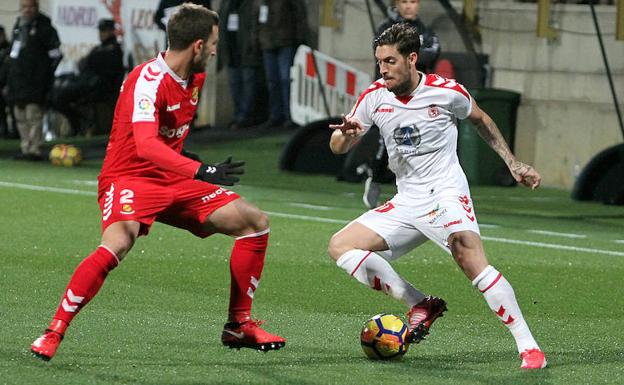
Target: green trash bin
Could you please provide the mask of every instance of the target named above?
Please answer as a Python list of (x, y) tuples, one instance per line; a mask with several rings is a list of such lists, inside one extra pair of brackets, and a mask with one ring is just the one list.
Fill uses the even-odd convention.
[[(459, 123), (458, 144), (458, 155), (463, 169), (467, 176), (469, 183), (476, 185), (497, 185), (510, 186), (515, 185), (515, 181), (509, 172), (507, 167), (498, 155), (479, 135), (475, 127), (469, 120), (465, 119)], [(516, 125), (517, 111), (521, 97), (519, 93), (502, 89), (484, 88), (470, 91), (478, 105), (495, 121), (508, 145), (513, 152)]]

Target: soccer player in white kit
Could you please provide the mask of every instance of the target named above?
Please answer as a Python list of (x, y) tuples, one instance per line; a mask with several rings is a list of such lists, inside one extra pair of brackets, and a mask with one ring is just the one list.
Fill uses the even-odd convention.
[(395, 24), (383, 32), (374, 42), (375, 54), (382, 77), (362, 93), (352, 110), (339, 124), (329, 126), (334, 129), (329, 146), (335, 154), (346, 153), (374, 123), (379, 127), (389, 154), (389, 167), (396, 174), (397, 194), (388, 202), (363, 214), (334, 235), (330, 240), (328, 251), (339, 267), (362, 283), (404, 302), (409, 306), (408, 318), (411, 342), (419, 342), (428, 334), (430, 326), (446, 309), (446, 302), (440, 298), (425, 295), (400, 276), (388, 263), (430, 239), (451, 254), (464, 273), (483, 295), (489, 307), (508, 328), (514, 337), (524, 369), (540, 369), (546, 366), (545, 356), (533, 337), (517, 303), (512, 286), (488, 261), (485, 255), (466, 177), (459, 163), (456, 152), (458, 119), (469, 119), (476, 127), (479, 134), (502, 158), (517, 181), (535, 190), (539, 185), (542, 177), (534, 168), (517, 160), (510, 150), (495, 123), (476, 103), (464, 87), (452, 80), (433, 74), (425, 75), (415, 69), (420, 45), (418, 31), (406, 24)]

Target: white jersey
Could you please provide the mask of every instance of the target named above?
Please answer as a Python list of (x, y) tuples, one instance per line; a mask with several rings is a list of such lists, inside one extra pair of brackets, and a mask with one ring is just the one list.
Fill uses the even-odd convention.
[(408, 199), (413, 206), (415, 201), (426, 210), (432, 203), (441, 198), (466, 194), (469, 190), (466, 177), (461, 167), (456, 153), (458, 132), (457, 127), (457, 119), (464, 119), (471, 113), (472, 101), (471, 97), (464, 87), (453, 80), (443, 78), (438, 75), (420, 73), (421, 77), (419, 84), (410, 96), (398, 97), (388, 90), (383, 79), (378, 80), (362, 93), (349, 116), (358, 119), (366, 131), (374, 124), (378, 126), (388, 152), (389, 166), (396, 176), (396, 181), (398, 192), (396, 199)]

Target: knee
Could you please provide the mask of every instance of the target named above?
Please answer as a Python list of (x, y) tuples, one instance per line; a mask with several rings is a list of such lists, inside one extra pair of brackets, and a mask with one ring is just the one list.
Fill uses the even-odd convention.
[(487, 265), (487, 262), (479, 236), (476, 234), (468, 232), (452, 234), (448, 241), (453, 257), (457, 263), (467, 275), (472, 276), (478, 270)]
[(269, 218), (267, 214), (262, 211), (258, 209), (256, 214), (254, 215), (254, 219), (252, 225), (253, 228), (255, 232), (263, 231), (269, 228)]
[(332, 260), (336, 261), (345, 253), (351, 249), (344, 241), (339, 234), (334, 234), (331, 238), (328, 245), (328, 254)]

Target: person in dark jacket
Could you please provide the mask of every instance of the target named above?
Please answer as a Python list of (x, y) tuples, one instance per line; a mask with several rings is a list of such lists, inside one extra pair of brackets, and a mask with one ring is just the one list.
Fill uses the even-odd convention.
[(85, 107), (80, 109), (84, 112), (83, 119), (85, 123), (84, 132), (88, 137), (94, 134), (103, 134), (109, 132), (111, 126), (116, 101), (125, 73), (123, 62), (123, 53), (115, 32), (115, 22), (111, 19), (101, 19), (98, 24), (100, 44), (93, 48), (79, 63), (80, 77), (88, 88), (80, 102)]
[[(6, 36), (5, 30), (3, 26), (0, 26), (0, 91), (4, 91), (7, 81), (8, 63), (10, 47), (10, 44)], [(6, 138), (18, 138), (17, 130), (14, 126), (14, 119), (10, 119), (12, 124), (10, 126), (7, 120), (7, 104), (4, 96), (4, 92), (0, 92), (0, 136)]]
[(270, 114), (269, 120), (262, 126), (273, 127), (281, 125), (292, 126), (290, 119), (290, 70), (297, 47), (305, 41), (307, 30), (307, 18), (305, 5), (302, 0), (256, 0), (256, 17), (259, 42), (263, 57), (267, 86), (269, 94)]
[[(416, 64), (417, 70), (426, 73), (432, 73), (440, 53), (441, 47), (438, 37), (432, 29), (425, 25), (419, 16), (420, 6), (420, 0), (394, 0), (395, 5), (396, 14), (392, 15), (380, 24), (376, 32), (376, 37), (380, 36), (386, 29), (397, 23), (405, 23), (415, 28), (419, 33), (421, 45), (418, 55), (418, 59)], [(372, 160), (368, 177), (365, 182), (363, 201), (366, 207), (373, 208), (379, 205), (379, 198), (381, 194), (381, 185), (387, 177), (388, 161), (388, 157), (383, 138), (380, 136), (377, 150)], [(375, 68), (375, 76), (377, 80), (381, 77), (378, 65)]]
[(20, 0), (20, 14), (13, 29), (12, 43), (9, 58), (7, 81), (8, 90), (7, 97), (14, 106), (14, 110), (21, 141), (21, 152), (16, 158), (28, 160), (42, 160), (41, 150), (43, 114), (49, 92), (54, 79), (54, 72), (62, 57), (58, 35), (49, 18), (39, 12), (39, 5), (37, 0)]
[(228, 127), (232, 129), (244, 128), (258, 123), (253, 115), (256, 96), (257, 73), (260, 69), (262, 57), (255, 32), (255, 22), (253, 8), (254, 0), (222, 0), (219, 11), (219, 16), (223, 21), (220, 25), (219, 58), (221, 64), (226, 64), (231, 94), (234, 105), (234, 116)]

